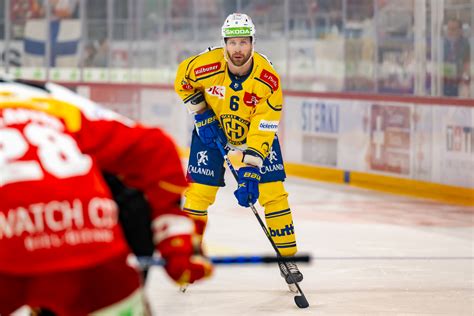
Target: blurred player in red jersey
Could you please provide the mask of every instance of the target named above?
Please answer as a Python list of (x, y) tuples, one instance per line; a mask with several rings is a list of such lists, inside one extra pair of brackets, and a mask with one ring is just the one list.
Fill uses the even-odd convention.
[(43, 87), (34, 87), (20, 83), (0, 81), (0, 315), (7, 315), (23, 305), (45, 308), (58, 315), (86, 315), (92, 313), (140, 315), (148, 313), (139, 275), (135, 269), (126, 263), (129, 251), (118, 223), (117, 207), (101, 175), (101, 171), (119, 175), (123, 182), (144, 192), (152, 208), (152, 225), (156, 248), (167, 262), (165, 270), (179, 284), (192, 282), (210, 275), (212, 267), (193, 243), (195, 223), (180, 210), (180, 198), (186, 184), (181, 164), (173, 141), (159, 129), (145, 128), (57, 85), (47, 84)]

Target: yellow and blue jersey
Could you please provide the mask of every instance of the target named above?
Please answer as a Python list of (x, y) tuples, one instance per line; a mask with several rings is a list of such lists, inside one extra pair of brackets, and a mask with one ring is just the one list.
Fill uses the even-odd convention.
[(264, 159), (268, 155), (278, 128), (281, 114), (283, 99), (280, 78), (268, 60), (262, 55), (254, 52), (252, 69), (248, 75), (240, 77), (234, 75), (229, 71), (222, 47), (209, 50), (198, 55), (187, 58), (179, 65), (175, 82), (175, 90), (185, 103), (199, 92), (204, 95), (207, 105), (213, 110), (220, 122), (230, 144), (236, 148), (243, 149)]

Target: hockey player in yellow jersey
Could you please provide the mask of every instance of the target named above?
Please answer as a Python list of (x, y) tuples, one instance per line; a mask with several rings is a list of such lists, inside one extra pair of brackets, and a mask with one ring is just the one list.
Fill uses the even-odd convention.
[[(219, 187), (224, 186), (224, 160), (215, 143), (220, 141), (229, 150), (243, 150), (243, 161), (245, 165), (238, 170), (238, 186), (235, 195), (240, 205), (249, 207), (249, 202), (256, 203), (257, 199), (264, 208), (267, 227), (274, 242), (283, 256), (293, 256), (297, 251), (292, 216), (283, 182), (286, 177), (278, 138), (276, 134), (280, 121), (283, 99), (280, 78), (266, 57), (254, 51), (255, 39), (255, 28), (250, 18), (244, 14), (235, 13), (228, 16), (222, 27), (223, 47), (208, 50), (198, 55), (189, 57), (179, 65), (175, 82), (175, 89), (195, 119), (195, 128), (193, 132), (187, 173), (191, 184), (185, 195), (184, 211), (197, 220), (206, 223), (208, 209), (214, 202)], [(289, 272), (284, 265), (280, 265), (281, 274), (289, 284), (293, 282), (287, 273), (291, 273), (297, 282), (302, 280), (303, 276), (294, 263), (289, 263)]]

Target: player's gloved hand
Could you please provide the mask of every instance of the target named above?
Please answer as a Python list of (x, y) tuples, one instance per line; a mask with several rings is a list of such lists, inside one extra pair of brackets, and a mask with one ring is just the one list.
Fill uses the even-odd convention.
[(225, 134), (221, 127), (217, 118), (213, 111), (209, 109), (200, 114), (196, 114), (194, 118), (197, 132), (201, 140), (207, 147), (215, 149), (217, 148), (216, 142), (219, 141), (225, 147), (227, 143), (227, 139)]
[(245, 207), (249, 207), (250, 203), (255, 204), (259, 196), (259, 190), (258, 186), (261, 178), (261, 176), (259, 168), (252, 166), (241, 167), (238, 171), (238, 187), (234, 194), (238, 200), (238, 204)]
[(179, 284), (182, 285), (188, 284), (208, 276), (212, 273), (212, 263), (203, 256), (201, 245), (201, 238), (196, 234), (204, 228), (199, 229), (197, 223), (180, 211), (180, 214), (166, 214), (156, 217), (153, 221), (153, 228), (154, 238), (157, 242), (157, 247), (166, 263), (165, 269), (169, 276)]
[(210, 276), (213, 269), (212, 264), (208, 259), (203, 256), (199, 242), (196, 244), (193, 240), (193, 235), (185, 234), (171, 237), (164, 240), (159, 244), (159, 249), (166, 262), (165, 269), (168, 275), (176, 282), (180, 285), (190, 284), (197, 280)]

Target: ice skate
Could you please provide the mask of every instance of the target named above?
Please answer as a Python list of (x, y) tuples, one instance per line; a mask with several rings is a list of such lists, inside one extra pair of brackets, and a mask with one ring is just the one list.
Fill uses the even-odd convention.
[[(293, 284), (294, 282), (295, 281), (299, 283), (303, 280), (303, 276), (301, 272), (299, 270), (296, 264), (296, 263), (289, 261), (290, 262), (285, 262), (289, 269), (289, 273), (284, 263), (279, 263), (279, 267), (280, 269), (281, 275), (285, 280), (288, 284)], [(291, 273), (293, 277), (292, 279), (290, 275), (288, 274)]]
[(189, 285), (187, 282), (186, 284), (180, 285), (179, 290), (180, 292), (185, 293)]
[(291, 274), (292, 274), (293, 278), (290, 276), (286, 267), (283, 263), (279, 263), (280, 273), (281, 271), (281, 276), (284, 278), (288, 285), (289, 290), (294, 293), (298, 293), (298, 290), (294, 282), (295, 281), (299, 283), (303, 280), (303, 276), (294, 262), (286, 262), (287, 265)]

